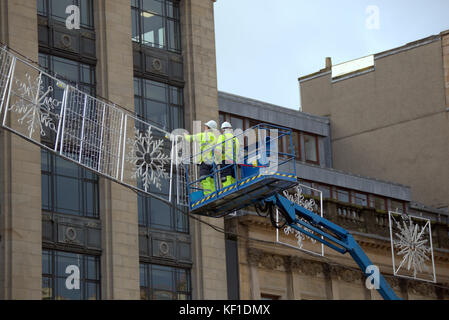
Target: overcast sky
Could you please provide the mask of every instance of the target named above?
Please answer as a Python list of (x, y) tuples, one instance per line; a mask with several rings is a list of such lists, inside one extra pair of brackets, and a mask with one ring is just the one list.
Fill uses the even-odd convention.
[(215, 4), (215, 21), (218, 85), (219, 90), (271, 103), (289, 108), (298, 109), (300, 104), (299, 89), (297, 78), (320, 70), (325, 67), (325, 57), (332, 57), (333, 64), (339, 63), (394, 48), (405, 44), (449, 29), (449, 0), (337, 0), (218, 0)]

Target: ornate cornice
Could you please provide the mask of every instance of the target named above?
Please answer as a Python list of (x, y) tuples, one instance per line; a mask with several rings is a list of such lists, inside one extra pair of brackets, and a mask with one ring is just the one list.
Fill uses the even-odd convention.
[(259, 266), (271, 270), (277, 269), (279, 267), (285, 267), (285, 257), (278, 255), (265, 252), (259, 249), (252, 248), (248, 248), (247, 255), (247, 260), (249, 265), (254, 266)]
[(411, 292), (411, 293), (420, 295), (425, 296), (436, 296), (436, 287), (427, 283), (416, 281), (408, 281), (408, 288)]
[(277, 267), (281, 267), (285, 266), (284, 258), (278, 255), (270, 254), (264, 254), (260, 263), (264, 268), (272, 270), (279, 268)]
[(333, 279), (339, 280), (347, 282), (361, 282), (364, 278), (364, 277), (361, 271), (358, 271), (347, 268), (340, 266), (336, 266), (332, 265), (331, 267), (330, 265), (330, 274)]
[(396, 277), (387, 277), (389, 278), (385, 278), (385, 279), (390, 286), (394, 289), (400, 289), (401, 287), (401, 279), (400, 279)]
[[(264, 251), (256, 248), (248, 248), (247, 253), (247, 261), (249, 265), (270, 270), (275, 270), (279, 268), (285, 269), (285, 271), (292, 272), (314, 277), (328, 274), (332, 279), (346, 282), (359, 284), (363, 282), (365, 278), (364, 274), (360, 271), (344, 266), (332, 265), (326, 262), (309, 259), (305, 259), (301, 257), (281, 255)], [(395, 291), (400, 291), (405, 290), (413, 294), (431, 297), (449, 296), (449, 283), (441, 283), (441, 287), (428, 283), (395, 277), (387, 275), (386, 280)]]
[(258, 249), (250, 248), (248, 248), (247, 253), (247, 260), (248, 264), (254, 266), (258, 266), (260, 261), (261, 260), (263, 255), (263, 251)]
[(325, 270), (325, 263), (317, 261), (312, 260), (308, 260), (298, 257), (292, 256), (288, 256), (285, 258), (286, 268), (293, 272), (298, 272), (310, 276), (316, 276), (320, 274), (324, 274)]

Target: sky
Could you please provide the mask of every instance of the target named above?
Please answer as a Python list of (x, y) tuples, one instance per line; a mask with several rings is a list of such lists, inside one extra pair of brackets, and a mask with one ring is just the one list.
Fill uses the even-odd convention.
[(441, 32), (449, 29), (449, 0), (443, 0), (309, 0), (217, 0), (214, 6), (215, 14), (215, 26), (218, 90), (298, 110), (300, 105), (300, 97), (298, 77), (316, 72), (325, 67), (325, 57), (331, 57), (333, 65), (391, 49)]

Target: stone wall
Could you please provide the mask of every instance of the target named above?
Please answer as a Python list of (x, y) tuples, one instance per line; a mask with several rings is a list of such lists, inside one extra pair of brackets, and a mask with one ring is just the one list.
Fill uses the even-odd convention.
[(332, 80), (330, 73), (323, 73), (309, 78), (305, 77), (300, 79), (302, 107), (305, 112), (322, 116), (327, 115), (331, 118), (333, 161), (334, 168), (352, 173), (398, 183), (410, 186), (413, 200), (435, 207), (443, 207), (448, 206), (449, 170), (446, 165), (449, 148), (447, 141), (449, 137), (448, 114), (446, 108), (448, 61), (447, 55), (442, 60), (442, 50), (447, 53), (447, 35), (430, 37), (405, 46), (375, 55), (375, 68), (370, 72), (339, 81)]
[[(184, 94), (186, 130), (193, 131), (193, 121), (200, 121), (204, 123), (212, 119), (218, 122), (218, 102), (214, 23), (213, 6), (215, 1), (209, 0), (187, 0), (181, 1), (182, 31), (182, 41), (185, 82)], [(225, 239), (223, 234), (196, 220), (190, 219), (194, 262), (192, 274), (193, 294), (193, 299), (227, 299), (226, 263), (225, 250)], [(202, 220), (219, 228), (224, 228), (223, 219), (201, 218)]]
[[(41, 299), (42, 273), (42, 236), (40, 148), (2, 129), (0, 129), (0, 201), (1, 205), (0, 218), (0, 299)], [(20, 0), (16, 1), (8, 0), (0, 2), (0, 17), (1, 41), (11, 48), (36, 61), (38, 57), (37, 30), (37, 14), (36, 1)]]
[[(102, 177), (100, 181), (100, 209), (102, 224), (102, 241), (103, 245), (102, 264), (102, 299), (140, 299), (139, 280), (138, 214), (137, 209), (137, 195), (129, 189)], [(126, 0), (112, 1), (101, 0), (96, 2), (95, 15), (96, 19), (97, 69), (97, 89), (99, 95), (133, 112), (134, 108), (133, 63), (133, 58), (131, 36), (131, 15), (122, 13), (130, 11), (130, 2)]]
[(444, 70), (444, 82), (445, 86), (446, 104), (447, 111), (449, 111), (449, 31), (444, 31), (446, 32), (441, 33), (442, 41), (443, 64)]

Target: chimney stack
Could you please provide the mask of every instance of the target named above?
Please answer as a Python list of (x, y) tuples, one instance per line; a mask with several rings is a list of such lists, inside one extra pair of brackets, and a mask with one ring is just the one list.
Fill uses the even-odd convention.
[(331, 69), (332, 67), (332, 62), (331, 57), (326, 57), (325, 63), (326, 65), (326, 69)]

